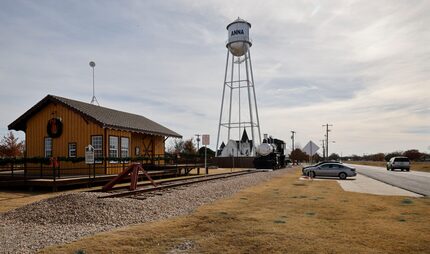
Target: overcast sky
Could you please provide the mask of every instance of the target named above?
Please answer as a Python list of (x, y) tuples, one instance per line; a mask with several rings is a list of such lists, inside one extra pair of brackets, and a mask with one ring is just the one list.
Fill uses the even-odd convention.
[(324, 133), (323, 124), (332, 124), (330, 151), (345, 155), (395, 151), (415, 148), (430, 153), (430, 1), (344, 1), (197, 1), (34, 1), (0, 0), (0, 135), (6, 134), (8, 125), (49, 93), (90, 103), (92, 95), (92, 74), (88, 63), (91, 59), (96, 62), (95, 72), (96, 96), (102, 106), (143, 115), (189, 138), (198, 133), (211, 134), (212, 149), (215, 145), (225, 68), (227, 25), (239, 16), (252, 24), (250, 35), (253, 41), (252, 56), (256, 92), (262, 132), (284, 140), (290, 145), (290, 130), (297, 131), (296, 142), (303, 147), (310, 139), (319, 145)]

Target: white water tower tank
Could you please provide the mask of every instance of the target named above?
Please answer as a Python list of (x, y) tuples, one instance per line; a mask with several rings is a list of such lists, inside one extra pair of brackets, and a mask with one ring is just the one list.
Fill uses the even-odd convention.
[(238, 57), (243, 55), (247, 52), (248, 48), (252, 46), (252, 44), (249, 38), (249, 30), (251, 27), (250, 23), (238, 17), (238, 18), (227, 26), (228, 34), (228, 40), (226, 46), (233, 55)]

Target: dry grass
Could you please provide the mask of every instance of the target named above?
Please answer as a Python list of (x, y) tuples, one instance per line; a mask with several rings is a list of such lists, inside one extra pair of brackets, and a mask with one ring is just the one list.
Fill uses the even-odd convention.
[(249, 188), (228, 199), (220, 200), (212, 204), (201, 207), (193, 214), (172, 219), (138, 225), (99, 234), (66, 245), (50, 247), (41, 253), (74, 253), (78, 250), (83, 250), (87, 253), (180, 253), (184, 250), (188, 253), (365, 253), (430, 253), (430, 198), (419, 198), (391, 197), (345, 192), (341, 189), (336, 181), (298, 181), (300, 173), (297, 169), (294, 174), (287, 174), (255, 187)]
[[(411, 162), (411, 170), (427, 172), (430, 172), (430, 162)], [(378, 161), (348, 161), (345, 163), (364, 165), (375, 166), (384, 167), (385, 169), (386, 165), (386, 162)]]
[(0, 213), (8, 211), (28, 204), (34, 202), (52, 197), (61, 194), (61, 192), (54, 193), (50, 192), (44, 192), (46, 193), (41, 192), (19, 191), (12, 191), (4, 190), (0, 192)]

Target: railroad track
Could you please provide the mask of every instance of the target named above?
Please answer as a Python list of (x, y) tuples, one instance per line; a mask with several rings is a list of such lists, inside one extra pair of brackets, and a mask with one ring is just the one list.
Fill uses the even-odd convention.
[(215, 174), (217, 175), (198, 176), (184, 179), (178, 178), (180, 179), (175, 179), (159, 182), (158, 182), (156, 187), (149, 184), (140, 185), (138, 189), (130, 191), (125, 189), (124, 187), (118, 188), (109, 194), (104, 196), (100, 196), (99, 198), (108, 198), (127, 197), (131, 197), (136, 196), (140, 194), (159, 191), (182, 186), (190, 185), (203, 182), (222, 179), (248, 174), (260, 172), (256, 170), (246, 170), (244, 171), (228, 173)]

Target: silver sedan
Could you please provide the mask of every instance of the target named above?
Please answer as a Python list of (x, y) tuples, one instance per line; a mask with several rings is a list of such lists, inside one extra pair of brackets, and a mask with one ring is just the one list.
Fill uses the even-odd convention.
[(341, 179), (346, 179), (347, 177), (351, 177), (356, 176), (356, 172), (355, 168), (349, 167), (342, 164), (336, 163), (324, 163), (326, 164), (319, 165), (312, 167), (305, 168), (303, 173), (313, 178), (317, 176), (330, 177), (338, 177)]

